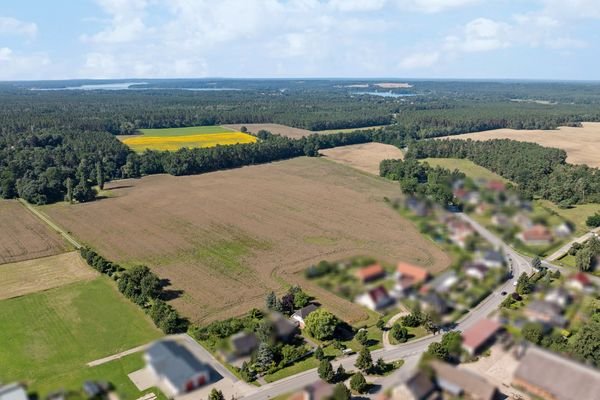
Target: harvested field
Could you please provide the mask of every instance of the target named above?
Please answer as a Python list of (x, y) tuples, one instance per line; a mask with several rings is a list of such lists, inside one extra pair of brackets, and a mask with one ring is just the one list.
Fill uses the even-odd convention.
[(64, 242), (60, 235), (52, 230), (39, 220), (21, 204), (15, 200), (0, 200), (0, 264), (9, 263), (59, 254), (69, 249), (68, 245)]
[(88, 266), (80, 256), (78, 252), (70, 252), (53, 256), (0, 265), (0, 287), (2, 287), (0, 294), (0, 300), (16, 297), (65, 285), (74, 282), (93, 279), (99, 275), (92, 268)]
[(242, 126), (245, 126), (250, 133), (255, 134), (262, 130), (270, 131), (271, 133), (295, 139), (310, 135), (315, 132), (304, 129), (297, 128), (291, 127), (284, 125), (272, 123), (265, 123), (263, 124), (235, 124), (223, 125), (224, 127), (238, 131), (240, 130)]
[[(322, 259), (335, 260), (360, 255), (370, 255), (392, 263), (400, 259), (428, 266), (434, 273), (443, 269), (450, 263), (447, 255), (431, 242), (421, 236), (410, 222), (402, 218), (384, 202), (384, 196), (394, 198), (400, 195), (397, 184), (326, 160), (305, 157), (285, 161), (193, 176), (179, 177), (160, 175), (109, 183), (115, 197), (73, 206), (58, 204), (42, 207), (51, 218), (110, 259), (127, 264), (146, 263), (162, 277), (170, 280), (174, 296), (173, 305), (194, 321), (201, 323), (242, 314), (251, 308), (264, 306), (264, 295), (271, 290), (281, 291), (284, 283), (299, 283), (328, 308), (351, 323), (369, 318), (365, 310), (304, 280), (303, 270)], [(183, 295), (177, 296), (177, 290), (184, 290)]]
[(586, 164), (591, 167), (600, 167), (600, 135), (600, 123), (590, 123), (583, 123), (583, 127), (561, 127), (556, 130), (524, 130), (502, 129), (478, 132), (453, 136), (448, 138), (482, 140), (487, 140), (501, 138), (537, 143), (543, 146), (564, 149), (567, 153), (567, 162), (574, 164)]
[(333, 161), (348, 165), (355, 168), (372, 174), (379, 175), (379, 166), (381, 161), (387, 159), (403, 159), (403, 153), (398, 147), (380, 143), (365, 143), (360, 144), (345, 146), (322, 150), (319, 151), (324, 156)]

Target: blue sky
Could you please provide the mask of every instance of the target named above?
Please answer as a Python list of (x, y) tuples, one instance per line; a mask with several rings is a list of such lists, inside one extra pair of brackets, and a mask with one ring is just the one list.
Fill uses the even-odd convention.
[(76, 0), (1, 0), (0, 5), (0, 80), (85, 78), (232, 77), (374, 77), (429, 78), (600, 79), (600, 0)]

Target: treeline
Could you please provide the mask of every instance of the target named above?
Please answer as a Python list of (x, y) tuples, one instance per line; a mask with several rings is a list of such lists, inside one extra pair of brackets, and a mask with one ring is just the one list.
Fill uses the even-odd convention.
[(70, 196), (73, 200), (84, 201), (94, 198), (94, 194), (91, 190), (92, 185), (102, 185), (104, 181), (122, 177), (121, 168), (125, 163), (130, 150), (112, 135), (105, 132), (94, 133), (67, 131), (60, 132), (50, 131), (36, 131), (36, 133), (5, 133), (0, 135), (0, 197), (4, 198), (21, 197), (34, 204), (44, 204), (63, 200), (67, 194), (69, 185), (71, 189)]
[(399, 181), (402, 191), (406, 194), (429, 199), (443, 206), (457, 206), (458, 203), (453, 194), (452, 188), (454, 182), (465, 179), (465, 175), (457, 170), (453, 171), (437, 166), (433, 167), (426, 163), (420, 163), (414, 158), (409, 157), (404, 160), (383, 160), (380, 164), (380, 176), (393, 180)]
[(141, 154), (130, 153), (122, 170), (125, 177), (138, 177), (144, 175), (160, 173), (168, 173), (172, 175), (190, 175), (257, 164), (303, 156), (318, 156), (318, 150), (339, 146), (368, 142), (372, 141), (371, 132), (356, 131), (354, 132), (325, 135), (311, 135), (305, 138), (293, 139), (276, 135), (270, 135), (268, 139), (259, 141), (255, 143), (207, 148), (181, 149), (175, 152), (147, 151)]
[(479, 131), (505, 128), (518, 129), (554, 129), (560, 126), (579, 126), (582, 121), (600, 121), (600, 112), (597, 107), (565, 104), (555, 105), (511, 101), (477, 102), (460, 100), (462, 101), (435, 101), (415, 104), (397, 115), (395, 119), (397, 129), (401, 130), (406, 135), (415, 139), (446, 136)]
[(591, 202), (600, 202), (600, 170), (583, 165), (572, 165), (566, 163), (566, 152), (562, 150), (544, 147), (534, 143), (522, 142), (505, 139), (496, 139), (487, 141), (457, 140), (430, 140), (414, 142), (409, 149), (409, 155), (419, 159), (428, 157), (441, 158), (456, 158), (467, 159), (500, 175), (514, 182), (521, 193), (527, 197), (538, 196), (563, 206)]
[(119, 265), (106, 259), (91, 249), (83, 246), (80, 250), (80, 254), (90, 266), (98, 271), (111, 277), (117, 282), (117, 286), (120, 292), (144, 310), (151, 318), (157, 327), (167, 334), (187, 331), (188, 321), (181, 317), (175, 309), (164, 301), (164, 295), (163, 286), (159, 277), (155, 274), (146, 266), (135, 266), (129, 269), (125, 269)]

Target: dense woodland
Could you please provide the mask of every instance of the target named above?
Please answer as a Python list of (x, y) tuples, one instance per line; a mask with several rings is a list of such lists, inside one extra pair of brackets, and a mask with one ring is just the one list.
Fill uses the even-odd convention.
[[(600, 85), (590, 83), (475, 82), (415, 81), (410, 88), (386, 90), (373, 86), (374, 81), (334, 80), (148, 80), (133, 82), (135, 90), (66, 90), (85, 84), (120, 83), (116, 81), (9, 82), (0, 84), (0, 197), (9, 198), (19, 196), (38, 205), (58, 201), (87, 201), (94, 198), (93, 186), (110, 180), (164, 172), (176, 175), (194, 174), (305, 155), (315, 156), (318, 149), (363, 142), (375, 141), (403, 147), (425, 138), (503, 127), (524, 128), (554, 128), (560, 125), (575, 125), (582, 121), (600, 120)], [(175, 152), (148, 152), (137, 155), (115, 138), (114, 134), (133, 134), (137, 129), (254, 122), (274, 122), (311, 130), (352, 128), (388, 125), (384, 128), (335, 135), (317, 136), (296, 140), (267, 135), (255, 144), (205, 149), (185, 149)], [(548, 177), (556, 180), (568, 178), (554, 186), (524, 188), (533, 193), (558, 201), (579, 202), (595, 200), (593, 186), (573, 194), (573, 181), (583, 178), (587, 183), (592, 172), (566, 166), (564, 160), (556, 163), (555, 174)], [(360, 93), (366, 91), (389, 91), (405, 97), (381, 97)], [(351, 87), (359, 83), (370, 85), (368, 89)]]
[(498, 139), (486, 141), (458, 140), (449, 140), (427, 140), (414, 142), (409, 149), (409, 155), (419, 158), (459, 158), (468, 159), (516, 183), (519, 191), (527, 197), (538, 196), (552, 201), (563, 206), (591, 202), (600, 202), (600, 170), (583, 165), (566, 164), (566, 152), (559, 149), (543, 147), (534, 143), (521, 142), (505, 139)]

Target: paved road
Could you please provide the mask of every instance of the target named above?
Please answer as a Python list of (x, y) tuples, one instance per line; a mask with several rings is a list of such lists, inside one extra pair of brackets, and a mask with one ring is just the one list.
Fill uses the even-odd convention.
[(549, 261), (554, 261), (559, 259), (567, 253), (574, 243), (582, 243), (586, 241), (590, 238), (596, 233), (600, 233), (600, 226), (583, 235), (579, 237), (574, 239), (568, 243), (563, 246), (545, 259)]
[[(441, 340), (442, 334), (430, 335), (410, 342), (373, 351), (372, 356), (374, 360), (381, 357), (387, 362), (396, 361), (401, 359), (405, 360), (405, 365), (396, 372), (388, 377), (378, 378), (372, 381), (376, 384), (381, 384), (383, 388), (387, 388), (407, 378), (415, 368), (422, 353), (426, 350), (430, 343)], [(268, 399), (287, 393), (296, 391), (319, 380), (317, 370), (313, 369), (260, 387), (243, 399), (251, 400)], [(515, 289), (513, 278), (509, 280), (495, 290), (491, 294), (457, 322), (456, 330), (464, 331), (480, 320), (486, 317), (497, 309), (505, 297), (502, 292), (512, 293)], [(531, 273), (530, 260), (522, 256), (484, 227), (465, 214), (457, 213), (459, 217), (472, 224), (474, 228), (483, 237), (493, 245), (503, 250), (508, 258), (515, 279), (523, 272)], [(357, 355), (353, 355), (333, 363), (334, 369), (341, 363), (346, 370), (353, 370)]]

